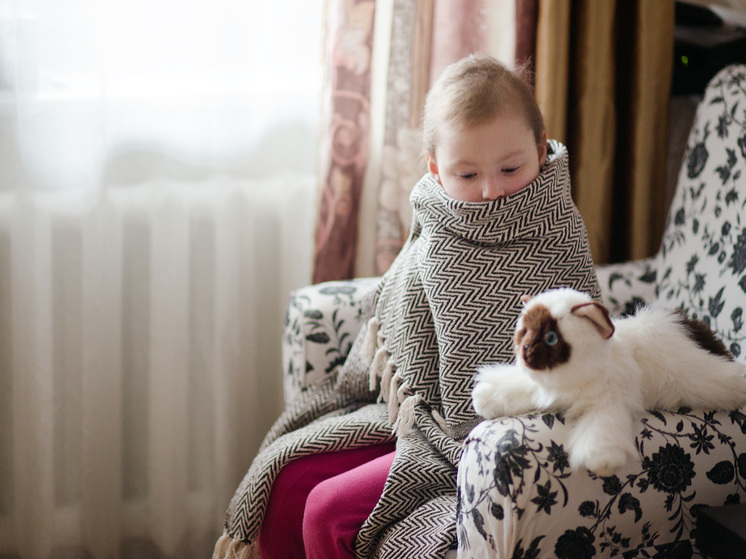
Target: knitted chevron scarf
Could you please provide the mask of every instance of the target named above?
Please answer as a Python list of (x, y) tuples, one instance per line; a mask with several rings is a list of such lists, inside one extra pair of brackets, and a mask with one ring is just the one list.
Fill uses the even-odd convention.
[(413, 189), (410, 200), (414, 209), (413, 227), (407, 243), (370, 298), (371, 318), (358, 336), (341, 371), (307, 393), (276, 422), (229, 506), (224, 534), (217, 543), (214, 558), (233, 557), (258, 558), (255, 542), (271, 485), (280, 469), (289, 461), (311, 453), (364, 446), (389, 441), (396, 435), (397, 451), (381, 499), (356, 538), (356, 557), (399, 557), (442, 558), (456, 540), (456, 471), (462, 440), (481, 419), (473, 412), (470, 395), (475, 371), (481, 364), (512, 361), (512, 331), (520, 310), (520, 296), (562, 286), (572, 287), (600, 297), (583, 222), (571, 199), (567, 151), (563, 145), (550, 140), (548, 159), (539, 177), (522, 190), (506, 198), (488, 203), (463, 202), (450, 198), (437, 181), (426, 175)]

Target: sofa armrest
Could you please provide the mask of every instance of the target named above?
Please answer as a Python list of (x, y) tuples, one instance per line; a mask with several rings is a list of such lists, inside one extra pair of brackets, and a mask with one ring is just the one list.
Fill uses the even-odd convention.
[(655, 299), (655, 295), (657, 256), (645, 259), (597, 266), (596, 271), (601, 290), (602, 298), (604, 304), (613, 316), (629, 314), (642, 304), (652, 304)]
[(361, 278), (353, 280), (333, 281), (306, 286), (292, 292), (287, 309), (282, 342), (284, 393), (286, 406), (308, 387), (332, 372), (343, 363), (364, 320), (361, 304), (364, 296), (377, 286), (379, 278)]
[(601, 478), (584, 470), (572, 470), (568, 463), (567, 446), (571, 429), (558, 415), (538, 414), (484, 421), (467, 437), (458, 471), (459, 508), (458, 529), (460, 554), (471, 558), (502, 557), (633, 557), (672, 556), (691, 557), (691, 551), (697, 508), (743, 501), (746, 496), (746, 408), (733, 412), (655, 412), (646, 414), (641, 423), (637, 443), (641, 461), (629, 463), (613, 477)]

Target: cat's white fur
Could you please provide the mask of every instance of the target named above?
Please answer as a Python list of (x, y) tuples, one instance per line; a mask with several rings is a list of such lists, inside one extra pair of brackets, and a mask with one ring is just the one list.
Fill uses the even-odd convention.
[(528, 301), (517, 323), (516, 331), (520, 331), (525, 313), (535, 305), (544, 305), (557, 321), (559, 330), (571, 349), (569, 361), (556, 367), (537, 371), (527, 366), (516, 347), (516, 364), (490, 365), (480, 368), (472, 395), (475, 411), (485, 418), (519, 415), (533, 411), (562, 411), (573, 427), (569, 445), (570, 464), (575, 468), (585, 467), (601, 476), (611, 475), (628, 461), (639, 459), (634, 440), (641, 416), (646, 409), (676, 410), (683, 406), (695, 409), (735, 409), (746, 403), (746, 366), (706, 351), (690, 339), (671, 311), (642, 308), (632, 317), (613, 320), (603, 327), (603, 318), (588, 316), (574, 310), (579, 305), (592, 308), (590, 296), (570, 289), (559, 289), (545, 292)]

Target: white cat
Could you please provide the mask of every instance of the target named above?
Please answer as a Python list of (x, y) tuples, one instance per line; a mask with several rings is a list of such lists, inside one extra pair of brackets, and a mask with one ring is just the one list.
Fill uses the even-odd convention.
[(639, 459), (634, 440), (642, 414), (647, 409), (676, 410), (680, 408), (732, 410), (746, 404), (746, 366), (738, 362), (704, 323), (689, 318), (683, 312), (642, 308), (632, 317), (612, 320), (606, 308), (585, 294), (569, 289), (555, 289), (530, 298), (523, 296), (524, 308), (517, 322), (515, 337), (516, 364), (486, 365), (480, 369), (472, 395), (475, 412), (486, 418), (518, 415), (538, 410), (563, 411), (572, 426), (569, 448), (570, 463), (575, 468), (583, 466), (601, 476), (612, 475), (629, 460)]

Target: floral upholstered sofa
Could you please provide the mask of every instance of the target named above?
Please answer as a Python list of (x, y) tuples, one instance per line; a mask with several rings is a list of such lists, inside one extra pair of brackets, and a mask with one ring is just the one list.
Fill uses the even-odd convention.
[[(457, 513), (460, 558), (551, 558), (582, 559), (596, 557), (704, 557), (695, 545), (697, 509), (746, 502), (746, 409), (729, 411), (700, 410), (650, 411), (640, 423), (637, 439), (640, 460), (625, 467), (614, 476), (603, 478), (584, 470), (571, 470), (567, 450), (569, 427), (561, 415), (539, 413), (484, 421), (475, 428), (465, 441), (459, 468), (459, 509)], [(598, 267), (605, 305), (615, 314), (623, 314), (641, 303), (681, 308), (708, 323), (738, 359), (746, 362), (746, 331), (743, 312), (746, 301), (746, 67), (741, 65), (725, 68), (709, 83), (693, 124), (659, 253), (648, 260)], [(288, 401), (342, 363), (361, 324), (361, 297), (375, 285), (376, 279), (361, 279), (307, 286), (291, 294), (284, 337), (285, 394)]]

